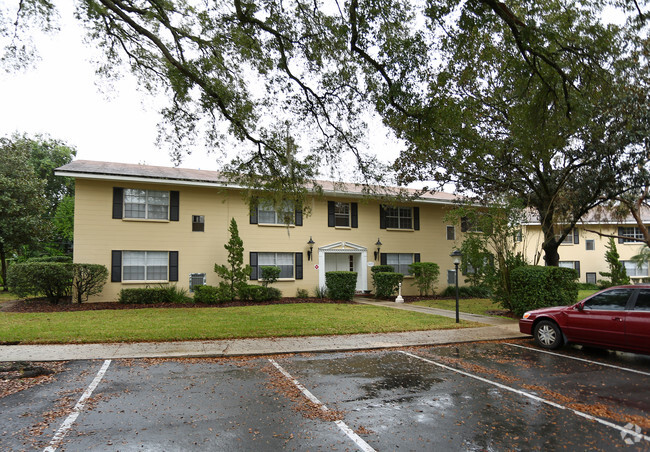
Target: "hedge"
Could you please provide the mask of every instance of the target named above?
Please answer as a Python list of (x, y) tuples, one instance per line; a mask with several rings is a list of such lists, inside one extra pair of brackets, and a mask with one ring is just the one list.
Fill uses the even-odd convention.
[(59, 255), (55, 256), (50, 256), (34, 257), (30, 258), (25, 262), (44, 262), (67, 263), (72, 263), (72, 256), (64, 255)]
[(395, 271), (393, 266), (389, 265), (375, 265), (370, 268), (371, 272), (372, 282), (376, 294), (377, 289), (377, 285), (375, 275), (378, 273), (389, 272), (393, 272)]
[(174, 285), (167, 286), (136, 288), (122, 289), (119, 294), (118, 301), (127, 304), (144, 304), (167, 303), (184, 303), (191, 302), (191, 298), (188, 297), (185, 289), (179, 289)]
[(330, 271), (325, 274), (327, 293), (330, 298), (337, 300), (344, 300), (351, 301), (355, 294), (357, 278), (357, 272), (343, 271)]
[[(491, 291), (488, 287), (480, 286), (459, 286), (459, 297), (466, 298), (489, 298), (493, 295)], [(441, 292), (441, 297), (455, 297), (456, 291), (455, 285), (453, 286), (449, 286)]]
[(7, 271), (8, 286), (12, 292), (21, 297), (32, 295), (44, 295), (48, 297), (52, 303), (57, 303), (61, 297), (70, 296), (73, 282), (73, 264), (69, 263), (43, 262), (27, 262), (13, 264)]
[(544, 307), (570, 305), (575, 303), (578, 293), (578, 288), (577, 284), (578, 274), (576, 270), (567, 268), (539, 266), (524, 266), (512, 270), (511, 275), (512, 299), (513, 312), (520, 317), (527, 311)]
[(399, 283), (403, 282), (404, 274), (393, 272), (379, 272), (374, 274), (376, 287), (375, 292), (376, 298), (387, 298), (397, 294), (399, 287)]

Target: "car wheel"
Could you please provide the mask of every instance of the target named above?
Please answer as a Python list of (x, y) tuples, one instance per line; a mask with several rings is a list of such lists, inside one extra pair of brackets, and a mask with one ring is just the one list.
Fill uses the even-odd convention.
[(542, 320), (534, 327), (534, 338), (536, 343), (540, 346), (547, 349), (557, 349), (562, 345), (563, 341), (561, 330), (554, 322), (547, 320)]

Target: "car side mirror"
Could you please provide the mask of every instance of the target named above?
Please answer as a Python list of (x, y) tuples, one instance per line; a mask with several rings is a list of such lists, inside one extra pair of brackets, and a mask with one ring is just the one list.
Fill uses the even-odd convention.
[(584, 304), (583, 302), (576, 304), (576, 308), (580, 311), (582, 311), (584, 308)]

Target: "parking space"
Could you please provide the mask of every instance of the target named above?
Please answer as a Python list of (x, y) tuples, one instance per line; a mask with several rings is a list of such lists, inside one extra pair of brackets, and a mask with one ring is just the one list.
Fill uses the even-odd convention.
[[(0, 450), (21, 450), (127, 450), (503, 450), (554, 448), (608, 450), (613, 449), (650, 450), (650, 357), (645, 356), (567, 348), (553, 354), (536, 349), (530, 341), (518, 341), (333, 354), (293, 355), (239, 359), (114, 360), (69, 362), (53, 382), (2, 398), (2, 428)], [(77, 417), (61, 435), (61, 430), (76, 405), (103, 367), (108, 367)]]

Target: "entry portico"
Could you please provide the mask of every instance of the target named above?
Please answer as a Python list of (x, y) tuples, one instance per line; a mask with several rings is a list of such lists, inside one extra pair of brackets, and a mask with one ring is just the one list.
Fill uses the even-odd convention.
[(359, 245), (343, 241), (319, 247), (319, 287), (325, 287), (325, 273), (329, 271), (353, 271), (357, 272), (357, 277), (356, 292), (368, 291), (368, 284), (367, 269), (368, 265), (367, 248)]

